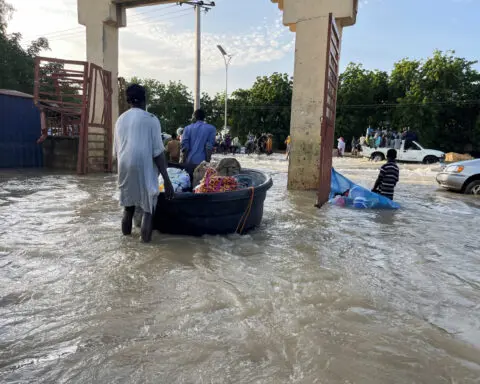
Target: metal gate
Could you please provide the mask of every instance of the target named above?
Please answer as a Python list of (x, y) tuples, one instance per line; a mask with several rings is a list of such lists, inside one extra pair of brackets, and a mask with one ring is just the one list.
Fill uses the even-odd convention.
[(112, 136), (112, 73), (94, 64), (90, 64), (89, 69), (87, 97), (87, 110), (84, 117), (80, 134), (78, 165), (77, 170), (78, 174), (85, 174), (91, 171), (97, 171), (112, 172), (112, 155), (113, 149)]
[(40, 145), (48, 136), (55, 137), (79, 137), (83, 113), (86, 107), (86, 95), (88, 80), (88, 63), (81, 61), (75, 61), (41, 57), (37, 57), (35, 63), (34, 101), (41, 114), (41, 136), (37, 141)]
[(327, 59), (324, 98), (324, 108), (321, 126), (321, 143), (319, 165), (319, 183), (317, 199), (317, 206), (320, 207), (328, 201), (331, 187), (332, 155), (334, 144), (334, 140), (337, 94), (339, 75), (340, 43), (340, 35), (336, 26), (335, 20), (332, 14), (329, 14), (329, 21), (327, 51)]
[(37, 57), (35, 65), (35, 103), (41, 112), (41, 136), (37, 143), (43, 142), (47, 137), (69, 137), (78, 139), (77, 174), (85, 174), (92, 171), (111, 172), (113, 148), (112, 137), (112, 74), (99, 66), (81, 61), (75, 61)]

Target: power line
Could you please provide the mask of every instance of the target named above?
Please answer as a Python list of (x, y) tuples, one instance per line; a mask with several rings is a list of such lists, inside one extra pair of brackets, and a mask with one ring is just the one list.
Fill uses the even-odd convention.
[[(234, 104), (230, 107), (233, 109), (241, 109), (264, 110), (292, 109), (290, 105), (234, 105)], [(409, 104), (394, 104), (386, 105), (382, 104), (360, 105), (338, 105), (338, 106), (350, 108), (354, 109), (359, 107), (363, 108), (375, 106), (380, 107), (404, 107), (415, 106), (424, 107), (428, 105), (428, 103), (413, 103)], [(480, 104), (480, 100), (465, 100), (461, 102), (439, 102), (434, 104), (442, 105), (446, 105), (467, 104)], [(170, 107), (184, 107), (191, 106), (191, 104), (171, 104), (167, 103), (162, 103), (163, 105), (167, 105)], [(219, 106), (219, 111), (223, 107)]]
[[(64, 35), (67, 31), (66, 35), (72, 34), (73, 32), (78, 33), (83, 33), (84, 29), (80, 26), (77, 27), (63, 30), (48, 32), (50, 33), (40, 34), (36, 36), (38, 37), (28, 39), (29, 38), (24, 38), (29, 40), (34, 40), (43, 37), (50, 39), (49, 37), (50, 35), (52, 39)], [(131, 20), (138, 21), (138, 18), (142, 15), (147, 14), (151, 14), (160, 12), (170, 8), (176, 7), (178, 5), (175, 4), (159, 9), (152, 11), (147, 11), (136, 14), (127, 19)], [(177, 12), (168, 12), (162, 15), (163, 16), (173, 13)], [(147, 18), (143, 20), (150, 20)]]
[[(159, 22), (171, 20), (176, 19), (180, 17), (184, 17), (190, 14), (190, 10), (185, 9), (174, 12), (168, 14), (178, 14), (178, 16), (164, 18), (162, 17), (154, 19), (145, 18), (147, 19), (138, 20), (134, 23), (127, 26), (131, 27), (148, 25)], [(66, 39), (71, 38), (83, 36), (85, 32), (83, 29), (82, 31), (74, 32), (56, 36), (47, 40), (52, 41), (57, 41)], [(166, 15), (161, 16), (167, 16)]]
[(413, 106), (441, 105), (445, 105), (468, 104), (480, 104), (480, 100), (474, 100), (461, 100), (455, 101), (457, 100), (445, 101), (437, 101), (418, 103), (407, 103), (385, 104), (349, 104), (351, 105), (345, 104), (337, 104), (338, 106), (346, 108), (382, 108), (380, 107), (389, 108), (393, 108)]

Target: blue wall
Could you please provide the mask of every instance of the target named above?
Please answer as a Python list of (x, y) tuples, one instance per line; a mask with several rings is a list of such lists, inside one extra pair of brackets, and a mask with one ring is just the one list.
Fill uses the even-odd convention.
[(33, 99), (0, 94), (0, 168), (42, 167), (43, 163), (42, 146), (36, 143), (37, 139), (41, 136), (41, 130), (40, 113), (34, 104)]

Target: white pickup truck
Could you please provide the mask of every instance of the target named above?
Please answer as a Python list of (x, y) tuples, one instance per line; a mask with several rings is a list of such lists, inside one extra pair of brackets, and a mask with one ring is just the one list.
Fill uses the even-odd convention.
[[(437, 150), (425, 149), (416, 141), (411, 142), (410, 147), (405, 151), (405, 140), (402, 141), (401, 148), (397, 150), (397, 160), (403, 162), (415, 162), (427, 164), (432, 164), (443, 160), (446, 154)], [(362, 146), (362, 156), (378, 161), (386, 160), (387, 151), (391, 148), (371, 148), (366, 146)]]

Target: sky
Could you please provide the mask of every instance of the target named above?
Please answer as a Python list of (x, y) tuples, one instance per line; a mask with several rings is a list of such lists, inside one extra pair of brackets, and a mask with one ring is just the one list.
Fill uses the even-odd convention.
[[(477, 19), (480, 14), (480, 0), (361, 0), (356, 26), (344, 28), (341, 63), (342, 69), (350, 62), (362, 63), (366, 69), (391, 70), (395, 62), (403, 58), (420, 59), (430, 56), (435, 49), (455, 51), (457, 55), (473, 60), (480, 59), (480, 24)], [(295, 41), (295, 34), (282, 24), (282, 12), (269, 0), (215, 0), (216, 7), (202, 17), (202, 90), (211, 93), (224, 92), (225, 70), (223, 59), (216, 47), (219, 43), (233, 56), (229, 80), (229, 93), (235, 89), (251, 87), (256, 77), (278, 72), (293, 74)], [(120, 58), (119, 75), (128, 78), (135, 76), (143, 78), (153, 78), (164, 82), (181, 80), (192, 90), (194, 82), (194, 62), (195, 56), (194, 33), (194, 12), (192, 7), (169, 4), (128, 10), (128, 26), (120, 31)], [(76, 0), (8, 0), (17, 9), (9, 26), (8, 32), (21, 32), (26, 43), (40, 36), (45, 36), (50, 40), (51, 50), (43, 55), (47, 56), (85, 61), (85, 28), (78, 25)]]

